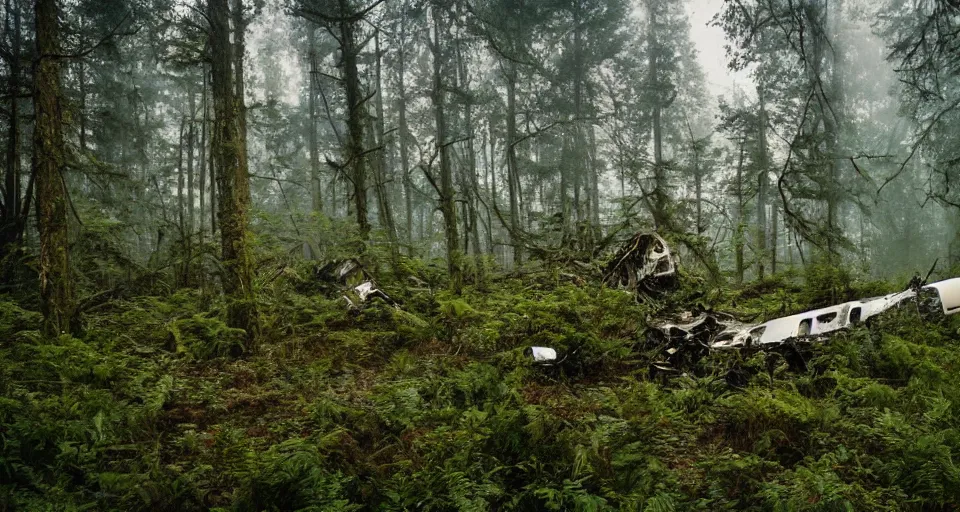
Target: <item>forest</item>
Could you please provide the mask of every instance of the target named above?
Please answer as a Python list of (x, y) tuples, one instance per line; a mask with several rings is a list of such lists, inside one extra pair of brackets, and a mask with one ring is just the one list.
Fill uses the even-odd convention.
[[(960, 35), (960, 4), (953, 0), (0, 0), (0, 511), (477, 511), (958, 510), (960, 496), (960, 319), (928, 313), (918, 295), (928, 282), (960, 277), (960, 144)], [(881, 295), (912, 299), (815, 340), (789, 336), (779, 351), (759, 345), (677, 345), (662, 326), (703, 314), (748, 325)], [(636, 244), (654, 239), (669, 250), (669, 276), (650, 285)]]

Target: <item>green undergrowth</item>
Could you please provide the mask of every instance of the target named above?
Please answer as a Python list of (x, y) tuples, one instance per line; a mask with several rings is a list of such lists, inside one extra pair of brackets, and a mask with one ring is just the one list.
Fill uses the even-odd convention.
[[(630, 294), (569, 279), (557, 272), (517, 278), (494, 275), (456, 297), (436, 284), (430, 264), (404, 262), (419, 280), (387, 279), (381, 284), (397, 305), (377, 300), (356, 312), (340, 298), (311, 287), (308, 269), (289, 270), (259, 293), (264, 335), (252, 345), (222, 323), (224, 305), (195, 290), (111, 302), (85, 315), (79, 333), (50, 340), (37, 333), (38, 314), (0, 299), (0, 510), (382, 510), (387, 511), (598, 510), (952, 510), (960, 500), (960, 363), (958, 325), (952, 321), (923, 322), (908, 307), (884, 318), (871, 329), (845, 332), (805, 354), (805, 372), (763, 354), (711, 354), (672, 379), (651, 381), (643, 333), (649, 320), (689, 302), (746, 316), (768, 316), (898, 289), (899, 284), (865, 282), (822, 268), (795, 275), (787, 273), (735, 291), (683, 284), (672, 298), (637, 300)], [(522, 353), (531, 344), (557, 348), (562, 360), (555, 366), (534, 366)], [(723, 376), (733, 366), (746, 376), (745, 386), (730, 386)]]
[(810, 264), (802, 270), (790, 269), (745, 285), (738, 289), (721, 287), (709, 295), (718, 309), (736, 312), (739, 316), (760, 321), (850, 301), (884, 295), (904, 290), (908, 280), (901, 282), (890, 282), (860, 277), (845, 268), (821, 264)]

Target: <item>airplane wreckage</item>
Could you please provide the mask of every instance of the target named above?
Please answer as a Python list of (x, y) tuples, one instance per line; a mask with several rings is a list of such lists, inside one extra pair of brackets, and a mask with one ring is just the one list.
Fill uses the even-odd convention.
[[(796, 353), (798, 345), (814, 343), (826, 340), (831, 334), (858, 324), (870, 324), (872, 319), (908, 303), (915, 303), (925, 314), (948, 315), (960, 313), (960, 277), (927, 284), (917, 276), (905, 290), (878, 297), (856, 300), (754, 324), (740, 321), (731, 315), (717, 312), (684, 313), (676, 321), (653, 324), (647, 331), (647, 345), (661, 347), (663, 360), (651, 364), (651, 373), (675, 373), (684, 361), (698, 358), (712, 351), (738, 350), (789, 351)], [(676, 284), (678, 261), (663, 237), (653, 233), (639, 233), (622, 245), (603, 273), (606, 285), (624, 288), (649, 295), (661, 295)], [(537, 363), (548, 365), (559, 363), (557, 351), (546, 347), (529, 347), (525, 353)]]
[(321, 283), (333, 283), (350, 310), (356, 310), (370, 298), (377, 297), (390, 304), (395, 305), (394, 301), (378, 287), (377, 283), (358, 260), (351, 258), (331, 261), (315, 270), (316, 276)]
[[(860, 324), (868, 325), (877, 317), (911, 302), (928, 318), (934, 315), (947, 316), (960, 313), (960, 277), (927, 284), (916, 276), (905, 290), (878, 297), (856, 300), (758, 323), (743, 322), (729, 314), (717, 312), (685, 312), (675, 319), (653, 324), (646, 331), (646, 346), (659, 348), (662, 358), (651, 364), (651, 374), (675, 374), (687, 363), (692, 362), (711, 352), (736, 350), (777, 352), (788, 358), (799, 355), (799, 347), (826, 340), (832, 333)], [(678, 284), (678, 259), (665, 240), (655, 233), (638, 233), (622, 245), (607, 265), (602, 276), (604, 284), (651, 297), (662, 296)], [(358, 310), (370, 299), (376, 297), (395, 307), (401, 307), (381, 290), (375, 280), (356, 259), (333, 260), (315, 270), (319, 282), (331, 284), (350, 310)], [(548, 366), (559, 365), (577, 353), (576, 348), (564, 353), (550, 347), (530, 346), (523, 353), (536, 364)]]

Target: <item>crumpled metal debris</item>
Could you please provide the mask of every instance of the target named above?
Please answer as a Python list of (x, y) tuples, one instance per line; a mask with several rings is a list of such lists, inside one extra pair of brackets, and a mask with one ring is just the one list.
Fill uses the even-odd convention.
[(664, 341), (676, 343), (693, 342), (706, 346), (706, 342), (727, 328), (729, 324), (736, 321), (732, 316), (721, 313), (709, 313), (705, 312), (697, 314), (688, 311), (682, 313), (676, 321), (662, 323), (657, 325), (655, 332), (663, 333)]
[(637, 233), (621, 247), (607, 266), (603, 274), (603, 280), (608, 286), (623, 287), (632, 290), (655, 294), (661, 293), (675, 285), (676, 281), (677, 265), (676, 257), (664, 239), (655, 233)]
[(359, 261), (351, 258), (347, 259), (332, 261), (319, 268), (316, 273), (319, 279), (337, 284), (341, 291), (342, 297), (350, 309), (354, 309), (374, 297), (378, 297), (393, 305), (393, 300), (377, 286), (376, 282)]

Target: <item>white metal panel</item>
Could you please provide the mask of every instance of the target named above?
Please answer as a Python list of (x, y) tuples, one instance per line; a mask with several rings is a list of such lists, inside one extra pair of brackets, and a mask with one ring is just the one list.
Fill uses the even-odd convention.
[(555, 349), (548, 347), (541, 347), (535, 346), (531, 348), (532, 356), (534, 361), (541, 362), (554, 361), (557, 357), (557, 353)]
[(943, 310), (945, 315), (950, 315), (960, 313), (960, 277), (932, 283), (923, 288), (933, 288), (938, 292), (941, 302)]
[(912, 298), (916, 296), (916, 292), (912, 290), (906, 290), (906, 291), (895, 293), (872, 299), (868, 299), (863, 301), (861, 316), (862, 321), (879, 314), (898, 305), (905, 300)]
[(798, 330), (801, 320), (808, 317), (806, 313), (772, 320), (761, 324), (765, 329), (760, 339), (760, 343), (775, 343), (797, 335)]

